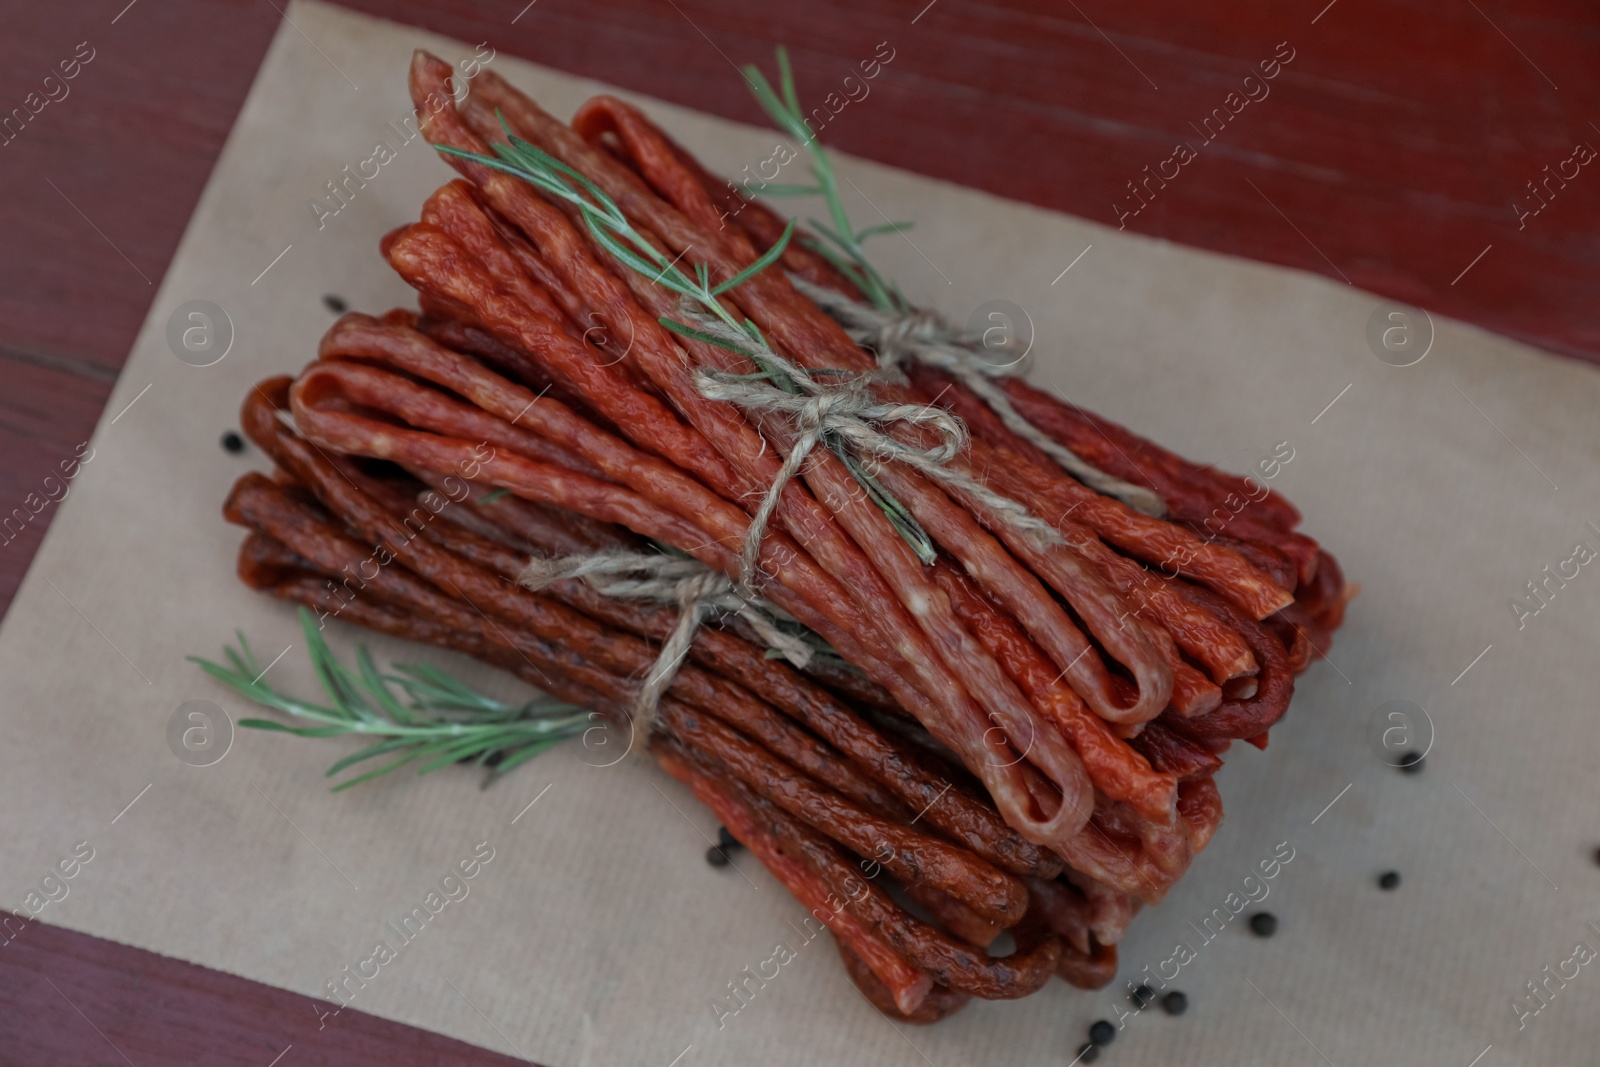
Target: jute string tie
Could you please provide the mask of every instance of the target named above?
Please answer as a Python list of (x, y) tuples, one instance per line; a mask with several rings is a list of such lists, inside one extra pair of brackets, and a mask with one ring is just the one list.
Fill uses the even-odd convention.
[(1018, 412), (994, 379), (1016, 373), (1016, 366), (995, 365), (984, 357), (981, 341), (960, 334), (936, 313), (921, 310), (899, 313), (875, 308), (791, 274), (790, 282), (844, 328), (854, 341), (875, 351), (881, 368), (892, 373), (903, 360), (916, 361), (950, 374), (980, 398), (1011, 432), (1038, 448), (1079, 481), (1103, 495), (1110, 496), (1149, 516), (1165, 517), (1166, 505), (1157, 493), (1103, 472), (1034, 426)]
[[(785, 488), (820, 443), (853, 463), (874, 464), (893, 462), (907, 464), (1043, 546), (1061, 540), (1055, 528), (1031, 514), (1025, 506), (993, 490), (950, 462), (966, 448), (967, 429), (957, 416), (935, 405), (884, 403), (872, 396), (871, 387), (885, 373), (832, 373), (802, 368), (743, 333), (684, 306), (679, 310), (696, 328), (750, 354), (762, 371), (754, 374), (734, 374), (700, 367), (695, 373), (696, 388), (707, 398), (728, 403), (750, 412), (786, 415), (796, 433), (785, 460), (749, 524), (741, 559), (740, 591), (751, 594), (765, 532)], [(883, 428), (894, 424), (932, 429), (937, 441), (924, 449), (905, 444)]]
[(519, 584), (536, 591), (560, 580), (580, 579), (603, 595), (673, 605), (679, 610), (677, 620), (643, 679), (631, 711), (637, 737), (649, 737), (659, 703), (687, 655), (698, 627), (713, 613), (737, 616), (745, 621), (768, 648), (802, 670), (810, 664), (814, 651), (806, 641), (780, 627), (781, 612), (770, 605), (738, 595), (733, 579), (694, 559), (655, 553), (609, 551), (591, 555), (532, 559), (519, 576)]

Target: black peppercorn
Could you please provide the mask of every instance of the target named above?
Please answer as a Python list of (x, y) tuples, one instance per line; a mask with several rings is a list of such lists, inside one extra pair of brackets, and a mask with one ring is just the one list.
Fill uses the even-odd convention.
[(730, 861), (729, 857), (725, 851), (721, 848), (714, 846), (707, 850), (705, 858), (707, 863), (713, 867), (723, 867), (728, 865)]
[(1079, 1050), (1077, 1058), (1075, 1062), (1088, 1064), (1093, 1063), (1098, 1059), (1100, 1047), (1091, 1042), (1083, 1045)]
[(348, 308), (347, 303), (341, 297), (331, 294), (323, 296), (323, 301), (326, 307), (332, 312), (336, 314), (342, 314), (346, 312)]
[(1388, 871), (1379, 876), (1378, 883), (1379, 887), (1384, 890), (1391, 890), (1396, 888), (1400, 883), (1400, 875), (1394, 871)]
[(1129, 999), (1137, 1009), (1141, 1010), (1150, 1004), (1154, 999), (1154, 990), (1146, 984), (1141, 984), (1129, 994)]
[(1278, 926), (1278, 921), (1272, 913), (1262, 912), (1252, 915), (1249, 921), (1249, 926), (1253, 933), (1260, 937), (1266, 938), (1274, 935)]
[(1400, 758), (1399, 767), (1404, 773), (1412, 774), (1421, 773), (1424, 758), (1421, 754), (1414, 751), (1408, 751)]
[(245, 448), (245, 442), (242, 436), (234, 430), (228, 430), (221, 436), (221, 444), (225, 451), (234, 454), (242, 453)]
[(718, 831), (718, 843), (721, 848), (726, 849), (732, 849), (741, 847), (741, 844), (727, 828), (719, 826)]
[(1115, 1039), (1116, 1029), (1109, 1021), (1101, 1019), (1095, 1022), (1089, 1027), (1089, 1037), (1091, 1042), (1097, 1045), (1104, 1046), (1109, 1044)]
[(1173, 991), (1166, 994), (1162, 1000), (1162, 1006), (1167, 1014), (1175, 1016), (1183, 1014), (1187, 1010), (1188, 1004), (1186, 994), (1180, 991)]

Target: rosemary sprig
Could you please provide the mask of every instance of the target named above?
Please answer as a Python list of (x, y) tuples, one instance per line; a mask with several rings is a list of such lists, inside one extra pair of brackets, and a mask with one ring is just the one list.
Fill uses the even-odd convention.
[(826, 242), (802, 234), (800, 243), (823, 257), (848, 278), (880, 309), (905, 312), (912, 308), (896, 285), (882, 276), (869, 261), (861, 243), (873, 235), (908, 230), (911, 222), (893, 222), (854, 230), (844, 207), (832, 163), (806, 121), (798, 100), (792, 70), (785, 47), (779, 46), (776, 51), (781, 98), (763, 73), (754, 63), (741, 68), (758, 103), (781, 129), (799, 142), (809, 155), (811, 172), (818, 183), (814, 186), (767, 184), (760, 192), (772, 196), (822, 195), (828, 208), (832, 227), (813, 218), (807, 221)]
[[(498, 158), (443, 145), (434, 146), (442, 153), (466, 159), (527, 181), (543, 193), (575, 205), (595, 239), (622, 263), (701, 308), (726, 326), (736, 341), (663, 316), (660, 325), (678, 334), (749, 357), (780, 389), (794, 396), (800, 388), (761, 358), (770, 350), (756, 323), (736, 317), (718, 298), (776, 262), (794, 233), (795, 225), (791, 219), (779, 240), (747, 267), (714, 286), (706, 262), (694, 263), (693, 278), (636, 231), (618, 205), (600, 188), (575, 169), (513, 133), (503, 114), (497, 113), (507, 140), (490, 145)], [(842, 439), (831, 433), (824, 436), (822, 444), (838, 456), (891, 525), (926, 565), (937, 557), (934, 542), (911, 513), (863, 468)], [(830, 201), (847, 234), (851, 231), (838, 199), (831, 168), (825, 156), (814, 157), (814, 171), (832, 192)], [(793, 102), (793, 87), (785, 55), (780, 49), (780, 63), (785, 73), (786, 91)], [(899, 300), (898, 293), (878, 279), (879, 290)], [(878, 278), (863, 258), (864, 269)], [(850, 241), (859, 250), (856, 234)]]
[(748, 320), (736, 317), (717, 297), (766, 269), (782, 255), (795, 228), (792, 220), (779, 240), (759, 258), (733, 276), (713, 286), (706, 263), (694, 263), (693, 278), (636, 231), (617, 204), (588, 178), (543, 150), (513, 134), (503, 115), (499, 115), (507, 140), (490, 145), (498, 158), (439, 144), (438, 150), (526, 180), (544, 193), (576, 206), (595, 239), (621, 262), (701, 308), (753, 342), (750, 351), (665, 317), (659, 321), (670, 330), (752, 357), (767, 346), (757, 326)]
[(490, 769), (484, 784), (591, 726), (594, 713), (541, 696), (515, 706), (479, 693), (437, 668), (420, 664), (395, 664), (395, 674), (380, 673), (364, 645), (357, 650), (355, 671), (338, 662), (323, 637), (312, 614), (303, 607), (299, 610), (309, 655), (330, 704), (323, 705), (282, 694), (260, 680), (262, 670), (242, 632), (238, 632), (239, 648), (225, 648), (226, 666), (198, 657), (188, 657), (206, 672), (257, 703), (297, 719), (319, 725), (295, 726), (276, 720), (244, 718), (239, 726), (312, 738), (355, 735), (379, 740), (336, 761), (325, 774), (329, 777), (376, 757), (397, 756), (392, 761), (332, 786), (334, 793), (421, 760), (420, 775), (455, 762), (472, 762)]

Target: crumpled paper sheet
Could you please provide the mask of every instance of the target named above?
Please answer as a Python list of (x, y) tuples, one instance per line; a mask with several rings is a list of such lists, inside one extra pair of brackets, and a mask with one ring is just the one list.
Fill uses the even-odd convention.
[[(0, 843), (3, 901), (52, 922), (305, 993), (308, 1019), (330, 982), (365, 971), (351, 1006), (559, 1067), (581, 1064), (1060, 1064), (1072, 1059), (1090, 1021), (1125, 1010), (1116, 988), (1087, 994), (1057, 983), (1022, 1003), (978, 1004), (932, 1029), (891, 1026), (849, 986), (829, 939), (802, 940), (803, 909), (745, 853), (721, 871), (701, 859), (715, 820), (647, 761), (604, 762), (576, 744), (544, 756), (486, 792), (464, 767), (418, 780), (405, 772), (335, 797), (321, 771), (353, 746), (238, 730), (220, 763), (189, 767), (168, 750), (167, 722), (185, 700), (214, 700), (234, 719), (257, 713), (183, 658), (214, 654), (242, 627), (281, 688), (314, 692), (293, 611), (243, 589), (232, 576), (240, 533), (218, 515), (230, 482), (260, 457), (226, 455), (216, 443), (252, 382), (303, 366), (329, 322), (324, 293), (375, 313), (411, 299), (375, 249), (452, 172), (418, 139), (398, 146), (408, 55), (419, 45), (467, 61), (475, 48), (318, 4), (295, 3), (268, 55), (68, 495), (0, 634), (0, 804), (9, 816)], [(1311, 669), (1265, 754), (1240, 745), (1220, 779), (1228, 816), (1215, 840), (1163, 906), (1144, 911), (1121, 947), (1122, 980), (1178, 968), (1189, 1013), (1128, 1016), (1110, 1054), (1119, 1063), (1443, 1064), (1576, 1063), (1600, 1042), (1600, 968), (1572, 962), (1578, 942), (1600, 948), (1593, 845), (1600, 839), (1594, 703), (1600, 568), (1569, 562), (1578, 543), (1600, 550), (1596, 372), (1451, 321), (1435, 320), (1425, 359), (1404, 369), (1378, 360), (1366, 337), (1378, 299), (1323, 279), (1173, 246), (844, 157), (838, 160), (859, 221), (918, 220), (908, 237), (878, 237), (875, 254), (914, 299), (964, 323), (986, 300), (1012, 301), (1033, 324), (1036, 379), (1191, 456), (1245, 471), (1286, 443), (1294, 456), (1274, 478), (1362, 589), (1328, 661)], [(775, 134), (643, 100), (667, 129), (723, 174), (772, 157)], [(1372, 716), (1393, 699), (1424, 707), (1436, 734), (1421, 775), (1384, 765), (1367, 734)], [(202, 369), (176, 359), (166, 334), (174, 308), (199, 298), (225, 309), (234, 335), (225, 359)], [(500, 56), (489, 61), (560, 116), (607, 87)], [(458, 658), (331, 626), (335, 647), (444, 664), (496, 692), (517, 693), (516, 683)], [(1255, 939), (1231, 912), (1257, 864), (1292, 849), (1262, 904), (1281, 919), (1274, 939)], [(321, 230), (310, 204), (384, 141), (397, 152)], [(712, 1008), (744, 968), (766, 970), (780, 942), (795, 954), (731, 1017)], [(453, 895), (404, 947), (391, 926), (435, 893)], [(440, 882), (482, 853), (474, 879)], [(1404, 882), (1380, 893), (1374, 877), (1392, 867)], [(1525, 599), (1532, 580), (1547, 581), (1546, 603)], [(44, 881), (64, 858), (75, 877)], [(396, 952), (372, 973), (379, 941)]]

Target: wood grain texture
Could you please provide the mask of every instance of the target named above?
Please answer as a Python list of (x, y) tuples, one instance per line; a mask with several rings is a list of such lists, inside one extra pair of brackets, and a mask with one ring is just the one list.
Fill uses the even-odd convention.
[[(883, 41), (895, 54), (866, 97), (830, 119), (823, 137), (843, 151), (1157, 237), (1320, 273), (1578, 358), (1600, 360), (1600, 321), (1591, 313), (1600, 267), (1600, 167), (1560, 170), (1579, 142), (1599, 146), (1600, 9), (1579, 0), (1298, 0), (1294, 4), (1083, 0), (814, 0), (616, 0), (346, 0), (353, 7), (739, 120), (763, 121), (734, 68), (789, 45), (805, 99), (817, 103)], [(46, 105), (0, 148), (0, 518), (20, 506), (91, 431), (285, 7), (280, 0), (88, 0), (74, 5), (9, 5), (0, 44), (0, 123), (84, 42), (95, 51), (61, 100)], [(268, 1063), (292, 1042), (294, 1063), (507, 1063), (502, 1057), (357, 1014), (317, 1034), (305, 998), (38, 923), (0, 953), (0, 1064), (171, 1062)], [(46, 506), (0, 549), (0, 611), (6, 607), (55, 509)], [(1262, 89), (1243, 80), (1282, 47), (1294, 56)], [(1174, 174), (1167, 163), (1181, 142), (1196, 154)], [(1248, 91), (1265, 98), (1239, 106), (1228, 94)]]
[[(527, 1062), (350, 1009), (319, 1023), (317, 1003), (310, 998), (109, 941), (34, 922), (0, 948), (0, 1067), (41, 1067), (48, 1064), (136, 1065), (165, 1064), (225, 1064), (246, 1067), (331, 1067), (435, 1065), (439, 1067), (504, 1067)], [(486, 1041), (498, 1040), (485, 1025)]]

